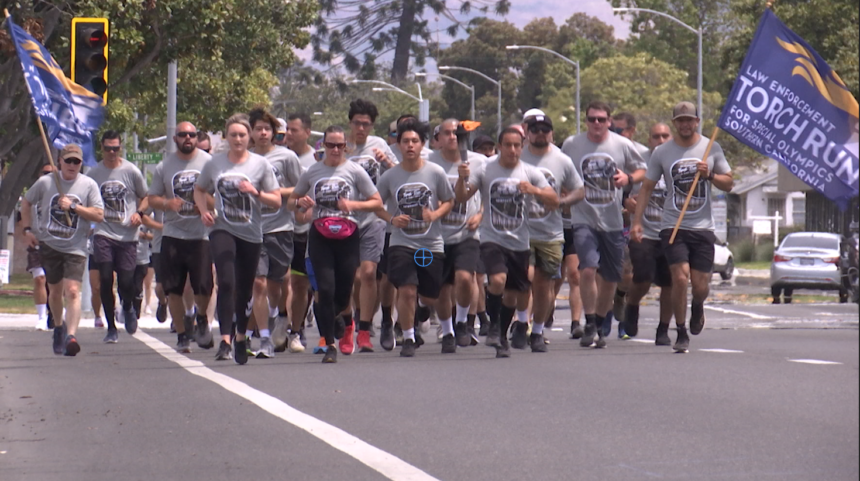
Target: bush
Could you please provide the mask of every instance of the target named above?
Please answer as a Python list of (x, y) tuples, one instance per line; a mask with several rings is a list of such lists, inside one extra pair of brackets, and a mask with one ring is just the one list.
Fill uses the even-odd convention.
[(768, 262), (773, 260), (774, 247), (771, 239), (770, 243), (759, 243), (755, 250), (755, 260), (759, 262)]
[(733, 255), (734, 261), (736, 263), (752, 262), (755, 257), (755, 247), (751, 239), (744, 239), (744, 240), (730, 245), (729, 247)]

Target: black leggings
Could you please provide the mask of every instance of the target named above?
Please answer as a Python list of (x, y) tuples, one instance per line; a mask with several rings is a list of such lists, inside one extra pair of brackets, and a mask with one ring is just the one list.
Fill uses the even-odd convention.
[(222, 230), (218, 230), (209, 233), (209, 243), (213, 261), (216, 270), (218, 287), (216, 307), (220, 328), (221, 335), (231, 335), (233, 331), (233, 320), (235, 315), (237, 332), (244, 334), (247, 327), (255, 277), (261, 250), (261, 244), (244, 241)]
[[(98, 265), (102, 303), (104, 311), (104, 315), (108, 323), (108, 328), (116, 331), (116, 326), (114, 317), (115, 309), (115, 302), (113, 293), (114, 267), (114, 263), (109, 261), (100, 263)], [(117, 285), (117, 290), (122, 304), (122, 308), (124, 312), (130, 311), (133, 307), (132, 301), (135, 297), (134, 276), (134, 270), (126, 271), (116, 269)]]
[[(133, 275), (134, 291), (134, 297), (132, 301), (134, 309), (138, 319), (140, 318), (141, 314), (143, 297), (144, 287), (143, 282), (149, 266), (147, 265), (136, 265)], [(119, 299), (123, 300), (122, 295)]]
[(335, 341), (334, 333), (335, 317), (349, 307), (352, 293), (355, 273), (360, 264), (359, 247), (359, 234), (357, 229), (349, 238), (339, 240), (327, 239), (313, 227), (309, 230), (308, 249), (308, 255), (312, 265), (318, 290), (318, 302), (315, 313), (321, 336), (323, 336), (327, 345), (333, 345)]

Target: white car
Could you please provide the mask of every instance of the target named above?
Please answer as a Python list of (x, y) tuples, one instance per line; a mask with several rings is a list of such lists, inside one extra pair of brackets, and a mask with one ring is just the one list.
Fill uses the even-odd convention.
[(732, 277), (734, 270), (733, 256), (728, 247), (728, 243), (723, 243), (718, 240), (715, 244), (715, 250), (713, 272), (718, 273), (723, 280), (728, 280)]

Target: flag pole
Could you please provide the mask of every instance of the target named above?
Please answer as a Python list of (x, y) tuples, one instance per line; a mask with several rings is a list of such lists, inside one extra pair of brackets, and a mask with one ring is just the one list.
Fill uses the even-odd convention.
[[(60, 174), (58, 166), (54, 162), (49, 143), (40, 117), (33, 104), (33, 108), (39, 128), (44, 148), (49, 162), (52, 167), (54, 180), (58, 193), (61, 197), (65, 196), (60, 181)], [(7, 20), (10, 16), (8, 10), (4, 8), (4, 23), (8, 23)], [(32, 99), (32, 93), (29, 84), (25, 78), (24, 82)], [(71, 220), (68, 211), (65, 212), (66, 219), (71, 227)]]
[[(669, 245), (673, 244), (693, 194), (696, 189), (700, 176), (700, 172), (697, 170), (691, 186), (686, 197), (683, 207), (680, 213), (669, 240)], [(715, 127), (712, 135), (709, 140), (706, 150), (702, 158), (703, 161), (706, 161), (718, 134), (720, 130), (719, 127)]]

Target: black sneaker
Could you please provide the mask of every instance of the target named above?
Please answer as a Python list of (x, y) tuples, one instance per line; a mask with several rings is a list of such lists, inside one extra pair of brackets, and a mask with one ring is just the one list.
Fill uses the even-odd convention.
[(248, 360), (248, 353), (247, 346), (249, 341), (248, 337), (240, 341), (238, 340), (234, 341), (235, 348), (234, 351), (234, 360), (237, 364), (242, 365), (246, 364)]
[(214, 347), (214, 339), (206, 314), (197, 315), (194, 338), (201, 349), (210, 349)]
[(578, 321), (572, 321), (570, 331), (570, 339), (578, 339), (582, 338), (584, 332), (581, 323)]
[(66, 335), (65, 343), (63, 355), (72, 357), (79, 353), (81, 349), (74, 335)]
[(395, 339), (392, 321), (382, 322), (380, 333), (380, 344), (383, 349), (387, 351), (391, 351), (395, 346)]
[(167, 304), (159, 304), (156, 311), (156, 318), (157, 322), (162, 323), (166, 322), (167, 316)]
[(689, 348), (689, 338), (686, 327), (682, 326), (676, 326), (677, 334), (677, 338), (673, 348), (675, 352), (682, 353), (688, 352)]
[(115, 344), (118, 343), (118, 331), (115, 329), (108, 329), (107, 333), (103, 340), (104, 344), (105, 343)]
[(501, 343), (497, 346), (495, 346), (496, 352), (496, 358), (510, 358), (511, 354), (509, 343), (506, 341)]
[[(456, 345), (460, 347), (468, 347), (471, 343), (471, 337), (469, 332), (468, 325), (464, 322), (460, 322), (455, 324), (455, 331)], [(444, 343), (444, 337), (443, 339), (443, 345)]]
[(580, 347), (590, 347), (594, 342), (594, 338), (597, 333), (597, 328), (596, 324), (587, 323), (584, 329), (580, 339)]
[(443, 336), (442, 340), (442, 344), (441, 353), (445, 354), (446, 353), (456, 353), (457, 343), (453, 334), (448, 334)]
[(220, 343), (219, 348), (217, 352), (215, 357), (216, 361), (222, 361), (229, 360), (233, 359), (232, 346), (227, 342), (222, 340)]
[(421, 306), (416, 304), (415, 316), (415, 320), (414, 325), (417, 328), (421, 323), (426, 321), (430, 319), (431, 314), (431, 310), (430, 306)]
[(479, 329), (478, 335), (481, 336), (488, 336), (490, 324), (488, 320), (487, 322), (481, 322)]
[(54, 328), (53, 337), (53, 351), (55, 355), (62, 355), (64, 351), (65, 335), (65, 324)]
[(195, 328), (195, 324), (194, 322), (195, 318), (193, 315), (189, 316), (190, 315), (184, 315), (183, 318), (184, 331), (189, 337), (194, 336)]
[(516, 321), (513, 326), (511, 340), (511, 347), (518, 349), (525, 349), (528, 340), (527, 339), (528, 324), (522, 322)]
[(336, 345), (332, 344), (332, 345), (327, 346), (326, 350), (322, 359), (322, 363), (337, 363), (337, 350), (338, 350)]
[(485, 340), (485, 345), (493, 347), (497, 347), (501, 345), (501, 340), (500, 325), (491, 322), (489, 326), (487, 336)]
[(597, 333), (598, 335), (597, 339), (595, 342), (594, 347), (597, 349), (601, 349), (606, 347), (606, 337), (599, 329)]
[(415, 339), (414, 343), (416, 349), (419, 348), (425, 344), (425, 342), (418, 329), (415, 329)]
[(703, 306), (691, 306), (691, 317), (689, 323), (689, 330), (690, 334), (696, 335), (700, 334), (704, 327), (705, 323), (705, 315)]
[(337, 316), (335, 320), (335, 324), (334, 328), (335, 328), (334, 336), (336, 339), (340, 339), (344, 336), (345, 332), (345, 322), (341, 316)]
[(186, 333), (181, 333), (183, 334), (178, 334), (178, 338), (176, 348), (177, 352), (182, 353), (191, 353), (190, 340)]
[(548, 348), (545, 342), (542, 334), (538, 334), (532, 333), (529, 337), (529, 342), (532, 352), (548, 352)]
[(470, 346), (475, 346), (479, 344), (479, 340), (477, 334), (476, 334), (473, 326), (467, 326), (467, 331), (469, 335), (470, 339)]
[(655, 345), (660, 346), (668, 346), (672, 345), (671, 339), (668, 334), (668, 325), (664, 324), (659, 324), (657, 330), (655, 341)]
[(627, 305), (625, 307), (625, 330), (626, 334), (630, 337), (635, 337), (638, 333), (639, 306)]
[(415, 343), (412, 339), (404, 339), (401, 349), (400, 354), (401, 357), (414, 357), (416, 348)]
[(123, 313), (125, 329), (128, 333), (133, 335), (137, 330), (138, 325), (138, 321), (137, 316), (133, 308)]

